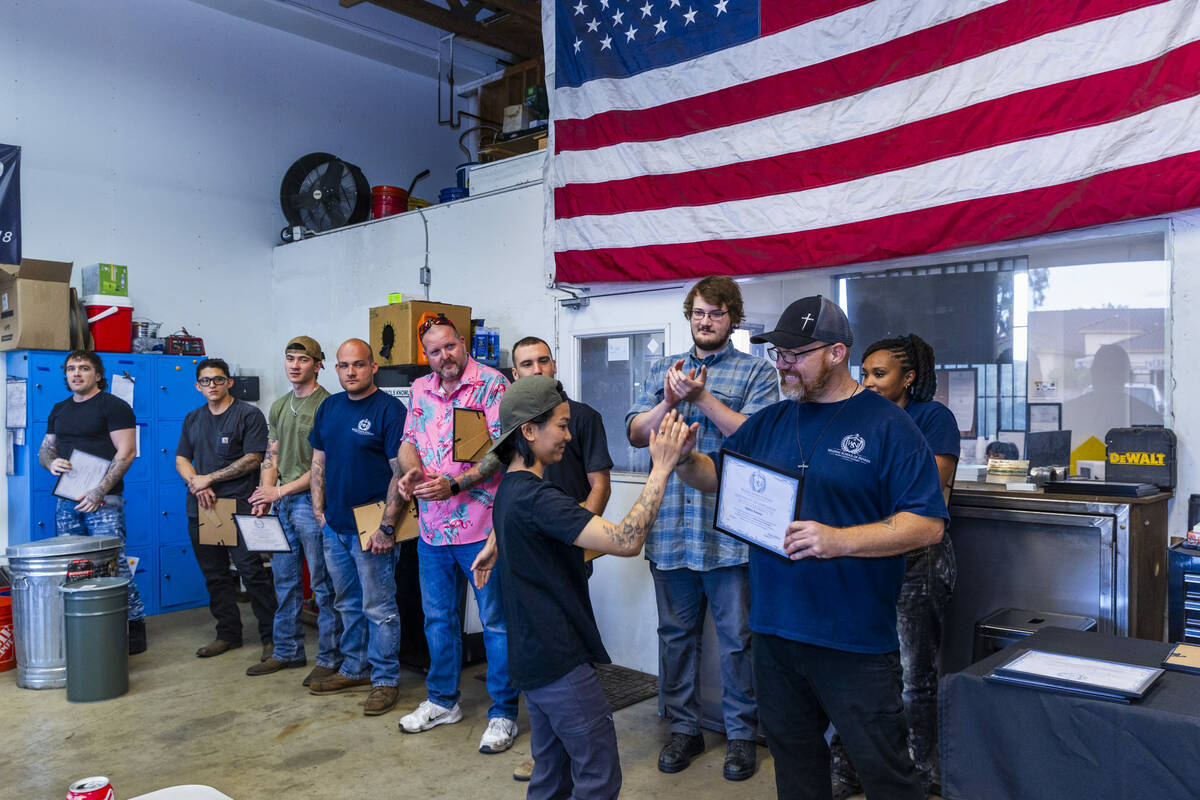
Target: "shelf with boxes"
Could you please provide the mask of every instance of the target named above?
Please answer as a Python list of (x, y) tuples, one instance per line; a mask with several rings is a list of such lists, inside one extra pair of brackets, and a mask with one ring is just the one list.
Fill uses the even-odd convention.
[[(200, 358), (146, 354), (100, 352), (111, 392), (115, 379), (132, 382), (139, 454), (124, 478), (126, 553), (138, 559), (135, 578), (149, 615), (206, 605), (208, 593), (188, 540), (184, 484), (175, 469), (175, 451), (185, 415), (204, 401), (195, 389), (195, 368)], [(6, 426), (23, 430), (14, 439), (12, 474), (8, 478), (8, 535), (10, 545), (55, 536), (55, 476), (38, 464), (37, 455), (53, 405), (69, 396), (61, 370), (66, 352), (43, 350), (19, 350), (6, 353), (8, 380), (25, 382), (25, 406), (23, 420), (7, 419)]]

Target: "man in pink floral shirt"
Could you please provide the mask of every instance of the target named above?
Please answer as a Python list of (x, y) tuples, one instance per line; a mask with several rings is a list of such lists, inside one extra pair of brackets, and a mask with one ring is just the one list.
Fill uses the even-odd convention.
[(459, 693), (462, 625), (458, 605), (463, 580), (471, 582), (479, 609), (488, 664), (487, 687), (493, 702), (479, 748), (484, 754), (506, 751), (516, 738), (517, 692), (509, 682), (506, 632), (497, 581), (491, 581), (479, 589), (471, 578), (476, 561), (492, 539), (492, 503), (501, 478), (500, 463), (491, 455), (476, 465), (453, 460), (453, 408), (483, 410), (492, 438), (499, 436), (499, 405), (508, 382), (499, 372), (470, 358), (465, 341), (448, 318), (440, 315), (423, 323), (418, 333), (433, 374), (413, 382), (411, 406), (399, 455), (402, 475), (399, 481), (401, 495), (418, 499), (421, 533), (417, 548), (426, 637), (432, 661), (427, 675), (427, 699), (398, 723), (404, 732), (417, 733), (460, 720)]

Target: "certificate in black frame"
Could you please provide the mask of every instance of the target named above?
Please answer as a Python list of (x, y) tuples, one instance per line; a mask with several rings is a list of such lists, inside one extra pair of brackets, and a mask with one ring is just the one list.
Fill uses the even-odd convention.
[(775, 474), (795, 482), (796, 486), (792, 516), (793, 520), (800, 519), (803, 495), (804, 476), (800, 473), (775, 466), (723, 448), (719, 453), (720, 463), (718, 486), (714, 506), (713, 529), (734, 537), (742, 541), (785, 558), (789, 558), (788, 554), (782, 550), (769, 547), (741, 533), (731, 530), (720, 525), (722, 501), (724, 493), (725, 459), (731, 458)]
[[(294, 552), (291, 544), (287, 541), (286, 534), (283, 534), (283, 547), (265, 548), (251, 547), (245, 535), (243, 526), (253, 524), (254, 521), (260, 521), (264, 519), (278, 519), (278, 515), (265, 515), (261, 517), (255, 515), (241, 514), (234, 514), (233, 519), (244, 544), (248, 552), (289, 553)], [(282, 523), (280, 527), (282, 532)]]

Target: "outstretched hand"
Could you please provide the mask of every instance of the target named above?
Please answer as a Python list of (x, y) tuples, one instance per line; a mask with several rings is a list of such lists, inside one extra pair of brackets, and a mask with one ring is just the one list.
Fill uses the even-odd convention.
[(700, 423), (694, 423), (690, 426), (681, 418), (677, 411), (671, 410), (664, 418), (657, 431), (651, 430), (649, 438), (649, 450), (654, 465), (669, 470), (673, 470), (679, 459), (684, 448), (691, 439), (694, 444), (694, 438)]

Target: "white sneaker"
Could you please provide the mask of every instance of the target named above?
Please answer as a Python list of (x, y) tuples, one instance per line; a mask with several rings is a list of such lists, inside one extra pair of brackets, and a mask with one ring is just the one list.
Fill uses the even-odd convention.
[(415, 711), (403, 717), (399, 723), (400, 729), (407, 733), (417, 733), (426, 731), (438, 725), (456, 723), (462, 719), (462, 713), (459, 705), (455, 704), (452, 708), (446, 708), (424, 699)]
[(496, 717), (490, 719), (487, 727), (480, 740), (479, 751), (486, 754), (493, 754), (503, 752), (512, 746), (518, 733), (517, 723), (509, 719)]

